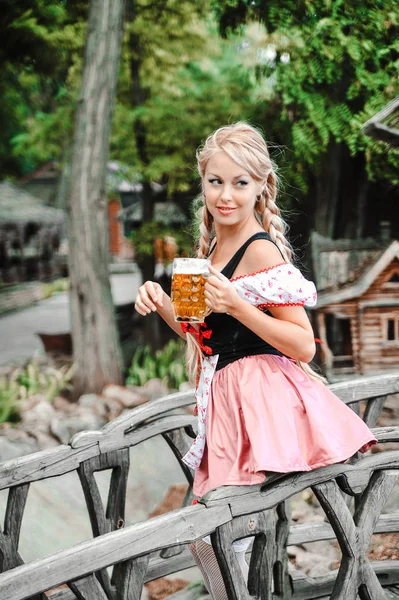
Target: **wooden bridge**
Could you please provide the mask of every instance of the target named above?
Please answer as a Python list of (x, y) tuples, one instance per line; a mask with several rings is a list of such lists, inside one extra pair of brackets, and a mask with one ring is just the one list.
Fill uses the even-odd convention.
[[(144, 582), (182, 570), (194, 564), (186, 545), (208, 534), (212, 537), (230, 600), (275, 599), (392, 600), (399, 598), (399, 561), (370, 562), (366, 555), (373, 533), (399, 532), (399, 513), (381, 514), (384, 506), (397, 481), (399, 470), (399, 450), (389, 450), (365, 456), (354, 456), (349, 463), (320, 468), (311, 472), (272, 476), (264, 485), (223, 487), (210, 492), (196, 505), (191, 504), (192, 471), (180, 461), (194, 435), (196, 419), (184, 409), (195, 401), (192, 392), (175, 394), (149, 402), (109, 423), (101, 430), (77, 434), (70, 443), (0, 464), (0, 490), (8, 489), (8, 500), (3, 531), (0, 535), (0, 600), (140, 600)], [(18, 551), (22, 520), (31, 482), (64, 475), (77, 470), (84, 494), (93, 532), (93, 539), (43, 559), (24, 564)], [(159, 434), (165, 438), (190, 484), (183, 508), (132, 526), (124, 527), (126, 490), (129, 467), (129, 448)], [(374, 428), (387, 396), (399, 392), (399, 374), (389, 374), (330, 386), (335, 393), (367, 422), (380, 442), (399, 442), (399, 427)], [(287, 546), (322, 540), (337, 540), (343, 555), (339, 568), (325, 576), (312, 579), (303, 574), (288, 571)], [(325, 513), (325, 523), (296, 525), (290, 520), (290, 497), (308, 488), (313, 491)], [(249, 535), (254, 537), (250, 560), (248, 588), (244, 581), (231, 542)], [(94, 474), (104, 470), (112, 471), (108, 503), (103, 505)], [(50, 592), (62, 583), (67, 585), (62, 590)]]

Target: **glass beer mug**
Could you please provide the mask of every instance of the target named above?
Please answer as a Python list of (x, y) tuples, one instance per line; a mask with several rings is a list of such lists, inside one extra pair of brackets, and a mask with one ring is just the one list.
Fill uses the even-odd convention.
[(206, 259), (190, 258), (175, 258), (173, 262), (171, 294), (171, 298), (175, 321), (181, 322), (196, 323), (203, 322), (205, 317), (210, 314), (211, 310), (205, 305), (205, 283), (207, 278), (210, 274), (209, 270), (210, 260)]

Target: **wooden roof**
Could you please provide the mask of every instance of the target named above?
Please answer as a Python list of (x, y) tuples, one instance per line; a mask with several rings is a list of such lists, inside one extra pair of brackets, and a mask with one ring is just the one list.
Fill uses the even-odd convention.
[(65, 220), (65, 215), (63, 210), (50, 207), (44, 205), (35, 197), (14, 185), (10, 183), (0, 183), (0, 225), (3, 227), (7, 225), (18, 224), (22, 225), (27, 223), (46, 224), (54, 224), (52, 225), (62, 224)]
[[(399, 258), (399, 241), (395, 240), (390, 242), (383, 247), (377, 245), (376, 240), (330, 240), (335, 246), (335, 250), (319, 251), (318, 264), (319, 275), (316, 274), (316, 283), (318, 290), (318, 299), (316, 309), (334, 303), (343, 302), (363, 295), (384, 269), (394, 260)], [(324, 287), (318, 282), (318, 278), (324, 277), (324, 282), (329, 279), (330, 284)], [(314, 260), (317, 250), (313, 246), (312, 239), (312, 251)], [(344, 243), (351, 247), (344, 248)]]
[(316, 283), (318, 291), (335, 291), (341, 288), (356, 281), (360, 273), (378, 258), (390, 243), (390, 239), (384, 243), (373, 238), (365, 238), (357, 240), (349, 239), (333, 239), (322, 236), (314, 231), (311, 236), (311, 242), (313, 269)]
[(378, 140), (384, 141), (393, 146), (399, 146), (399, 97), (397, 97), (388, 104), (379, 112), (366, 122), (363, 127), (363, 131), (365, 134)]

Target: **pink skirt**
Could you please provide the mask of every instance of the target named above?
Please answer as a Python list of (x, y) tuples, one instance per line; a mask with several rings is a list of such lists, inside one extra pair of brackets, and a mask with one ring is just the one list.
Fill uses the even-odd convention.
[(223, 485), (245, 485), (261, 483), (265, 480), (265, 471), (283, 473), (309, 470), (344, 461), (359, 451), (365, 452), (377, 441), (366, 424), (322, 383), (310, 378), (289, 358), (271, 355), (257, 355), (240, 359), (215, 372), (208, 407), (206, 432), (207, 441), (200, 467), (196, 470), (193, 490), (195, 495), (200, 497), (210, 490)]

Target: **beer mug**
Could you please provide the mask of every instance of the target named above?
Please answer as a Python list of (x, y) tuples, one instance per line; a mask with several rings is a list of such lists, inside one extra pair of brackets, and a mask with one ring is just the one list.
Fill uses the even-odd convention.
[(171, 294), (171, 298), (175, 321), (181, 322), (198, 323), (203, 322), (205, 317), (210, 314), (211, 310), (205, 305), (205, 283), (207, 278), (210, 274), (209, 270), (210, 260), (206, 259), (190, 258), (175, 258), (173, 262)]

